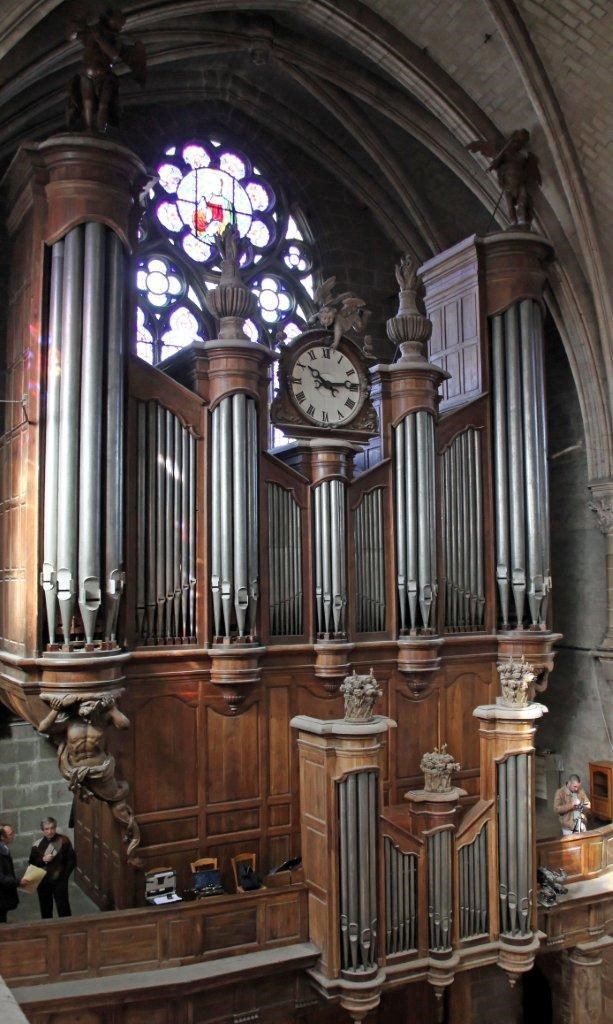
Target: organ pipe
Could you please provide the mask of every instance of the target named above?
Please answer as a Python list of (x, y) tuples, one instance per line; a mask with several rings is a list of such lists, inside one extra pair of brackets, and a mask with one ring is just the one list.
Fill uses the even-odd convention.
[[(346, 558), (345, 552), (346, 540), (345, 483), (339, 480), (330, 480), (319, 484), (314, 491), (315, 519), (315, 597), (317, 617), (317, 629), (319, 634), (341, 633), (345, 631), (346, 606), (347, 601)], [(318, 595), (321, 585), (321, 601)]]
[[(116, 643), (117, 620), (124, 580), (123, 563), (123, 486), (125, 330), (124, 317), (124, 255), (121, 241), (113, 231), (98, 222), (76, 226), (52, 247), (48, 318), (49, 332), (45, 434), (45, 464), (42, 586), (44, 593), (50, 643), (54, 643), (56, 615), (59, 607), (64, 644), (70, 644), (74, 629), (80, 631), (75, 615), (78, 608), (86, 644), (91, 645), (98, 636), (108, 643)], [(143, 592), (142, 579), (137, 580), (137, 609), (144, 629), (147, 594)]]
[(386, 933), (386, 952), (388, 956), (396, 953), (409, 952), (417, 947), (417, 855), (403, 852), (388, 836), (384, 836), (385, 879)]
[(436, 573), (436, 462), (433, 417), (425, 410), (409, 413), (394, 429), (394, 465), (397, 538), (397, 586), (399, 597), (401, 629), (429, 628), (435, 623), (437, 586)]
[(512, 595), (514, 618), (519, 626), (523, 625), (527, 598), (530, 623), (535, 626), (545, 624), (547, 597), (550, 590), (549, 501), (546, 459), (547, 441), (546, 432), (541, 311), (537, 302), (525, 299), (492, 319), (493, 411), (496, 513), (496, 565), (502, 624), (508, 626), (511, 615), (509, 589)]
[(488, 876), (487, 843), (488, 826), (486, 822), (472, 842), (460, 847), (458, 854), (459, 865), (458, 876), (459, 880), (460, 938), (471, 938), (488, 932), (489, 926), (488, 890), (487, 886)]
[(338, 783), (339, 799), (339, 841), (341, 961), (343, 970), (349, 972), (364, 972), (376, 968), (377, 946), (377, 895), (376, 826), (377, 810), (376, 789), (377, 773), (371, 769), (352, 773)]
[(354, 529), (355, 572), (356, 576), (357, 592), (356, 624), (358, 632), (374, 632), (384, 630), (386, 609), (383, 522), (383, 488), (379, 487), (365, 495), (355, 510)]
[(300, 510), (291, 492), (276, 484), (268, 484), (268, 557), (269, 579), (269, 629), (271, 635), (296, 635), (302, 633), (302, 565), (300, 519)]
[[(194, 642), (196, 636), (195, 601), (191, 601), (191, 579), (195, 567), (196, 465), (191, 451), (195, 448), (195, 438), (174, 413), (152, 400), (137, 403), (138, 449), (137, 478), (144, 497), (137, 502), (137, 637), (140, 642), (155, 644)], [(142, 600), (144, 594), (144, 615), (141, 611)]]
[[(213, 603), (215, 636), (228, 639), (237, 634), (241, 637), (253, 633), (259, 596), (258, 515), (258, 425), (256, 403), (242, 392), (223, 398), (212, 414), (211, 479), (212, 528), (211, 533), (211, 588)], [(190, 600), (195, 581), (193, 567), (190, 571)]]
[(446, 587), (445, 625), (447, 630), (472, 630), (482, 627), (485, 601), (483, 567), (483, 525), (481, 443), (480, 431), (470, 428), (455, 437), (441, 457), (444, 523), (444, 555)]
[(519, 937), (528, 936), (531, 932), (532, 882), (532, 848), (531, 793), (532, 777), (528, 753), (512, 754), (497, 766), (498, 832), (500, 926), (501, 933)]

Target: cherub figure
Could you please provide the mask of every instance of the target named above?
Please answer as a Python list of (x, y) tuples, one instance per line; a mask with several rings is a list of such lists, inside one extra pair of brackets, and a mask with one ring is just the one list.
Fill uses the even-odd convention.
[(104, 132), (108, 125), (116, 125), (119, 119), (118, 82), (113, 70), (115, 65), (121, 62), (127, 64), (139, 84), (144, 86), (146, 73), (146, 54), (143, 44), (139, 42), (129, 45), (121, 42), (120, 36), (125, 22), (124, 14), (119, 9), (108, 9), (100, 17), (96, 24), (90, 26), (84, 16), (68, 25), (68, 39), (80, 41), (84, 48), (80, 70), (71, 80), (67, 118), (67, 126), (72, 129), (82, 127), (91, 132)]
[(530, 133), (525, 129), (519, 129), (514, 131), (502, 148), (498, 151), (494, 143), (479, 140), (467, 145), (470, 152), (479, 152), (492, 159), (487, 171), (495, 171), (504, 196), (508, 216), (512, 226), (530, 228), (534, 213), (532, 194), (535, 188), (542, 184), (537, 158), (529, 149)]
[(314, 298), (319, 308), (309, 320), (310, 326), (319, 323), (323, 328), (332, 330), (334, 339), (329, 347), (336, 350), (344, 333), (352, 331), (358, 334), (363, 334), (370, 314), (365, 305), (364, 301), (350, 292), (341, 293), (338, 297), (333, 295), (333, 290), (336, 283), (336, 277), (332, 276), (324, 281), (315, 292)]

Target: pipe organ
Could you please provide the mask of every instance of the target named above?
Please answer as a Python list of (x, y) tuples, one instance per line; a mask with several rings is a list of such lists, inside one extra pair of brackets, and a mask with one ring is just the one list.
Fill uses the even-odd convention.
[[(522, 706), (519, 716), (497, 702), (498, 664), (528, 664), (540, 690), (553, 666), (541, 300), (549, 243), (533, 234), (512, 231), (465, 241), (421, 267), (426, 316), (405, 304), (389, 332), (403, 351), (398, 361), (373, 364), (347, 335), (333, 348), (334, 333), (319, 327), (308, 384), (322, 416), (284, 449), (268, 451), (270, 351), (248, 340), (243, 328), (253, 298), (241, 280), (234, 235), (227, 235), (219, 286), (208, 293), (220, 325), (217, 339), (192, 344), (154, 368), (138, 361), (124, 330), (128, 282), (124, 263), (146, 170), (130, 152), (105, 139), (63, 137), (29, 149), (9, 177), (12, 243), (37, 287), (25, 292), (10, 344), (32, 354), (26, 419), (0, 437), (1, 455), (12, 471), (1, 476), (14, 564), (4, 566), (0, 654), (2, 698), (30, 722), (77, 726), (90, 711), (123, 778), (89, 804), (78, 801), (76, 832), (81, 883), (101, 905), (127, 908), (142, 901), (142, 870), (163, 862), (177, 870), (180, 888), (190, 885), (189, 863), (202, 856), (218, 857), (228, 887), (230, 857), (253, 852), (261, 873), (302, 852), (309, 895), (311, 938), (321, 951), (314, 977), (324, 998), (343, 999), (363, 983), (360, 1010), (377, 1005), (386, 961), (396, 980), (424, 970), (440, 996), (462, 958), (483, 941), (484, 955), (516, 977), (535, 957), (532, 741), (539, 705)], [(371, 666), (382, 683), (375, 720), (349, 725), (342, 720), (341, 682)], [(421, 754), (446, 742), (459, 753), (458, 788), (441, 800), (421, 791)], [(140, 840), (140, 867), (127, 866), (109, 806)], [(9, 478), (23, 480), (24, 500), (6, 491)], [(371, 436), (374, 464), (356, 470)], [(353, 436), (350, 415), (354, 405), (364, 417)], [(6, 393), (18, 394), (19, 379), (11, 369)], [(35, 345), (23, 325), (42, 323)]]

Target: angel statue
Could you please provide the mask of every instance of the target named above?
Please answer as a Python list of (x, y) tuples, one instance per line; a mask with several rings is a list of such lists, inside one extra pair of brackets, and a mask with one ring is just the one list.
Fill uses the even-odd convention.
[(117, 9), (108, 9), (100, 17), (96, 24), (90, 25), (85, 17), (80, 17), (68, 25), (68, 38), (72, 41), (78, 40), (84, 46), (81, 67), (71, 81), (67, 114), (67, 124), (70, 129), (82, 127), (91, 132), (104, 132), (108, 125), (117, 125), (119, 119), (118, 82), (114, 70), (115, 65), (122, 62), (128, 66), (139, 85), (144, 86), (146, 73), (146, 53), (142, 43), (125, 44), (120, 38), (125, 21), (123, 13)]
[(499, 151), (494, 143), (483, 140), (474, 141), (466, 147), (472, 152), (479, 152), (492, 160), (487, 171), (495, 171), (506, 203), (508, 217), (513, 227), (523, 227), (529, 229), (533, 218), (533, 203), (532, 194), (535, 188), (542, 184), (537, 158), (529, 149), (530, 135), (528, 129), (519, 129), (514, 132)]
[(333, 296), (333, 290), (336, 283), (336, 277), (332, 276), (324, 281), (315, 291), (314, 299), (319, 308), (308, 321), (309, 325), (319, 323), (322, 327), (333, 331), (333, 340), (329, 348), (336, 349), (343, 335), (350, 331), (360, 334), (364, 332), (370, 313), (365, 306), (365, 302), (350, 292), (344, 292), (337, 296)]

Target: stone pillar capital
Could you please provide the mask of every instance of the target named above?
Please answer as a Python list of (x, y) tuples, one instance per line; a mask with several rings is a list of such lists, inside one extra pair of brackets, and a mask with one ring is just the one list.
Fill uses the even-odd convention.
[(591, 499), (589, 502), (589, 508), (596, 516), (598, 527), (605, 536), (613, 534), (613, 480), (599, 481), (590, 485)]

